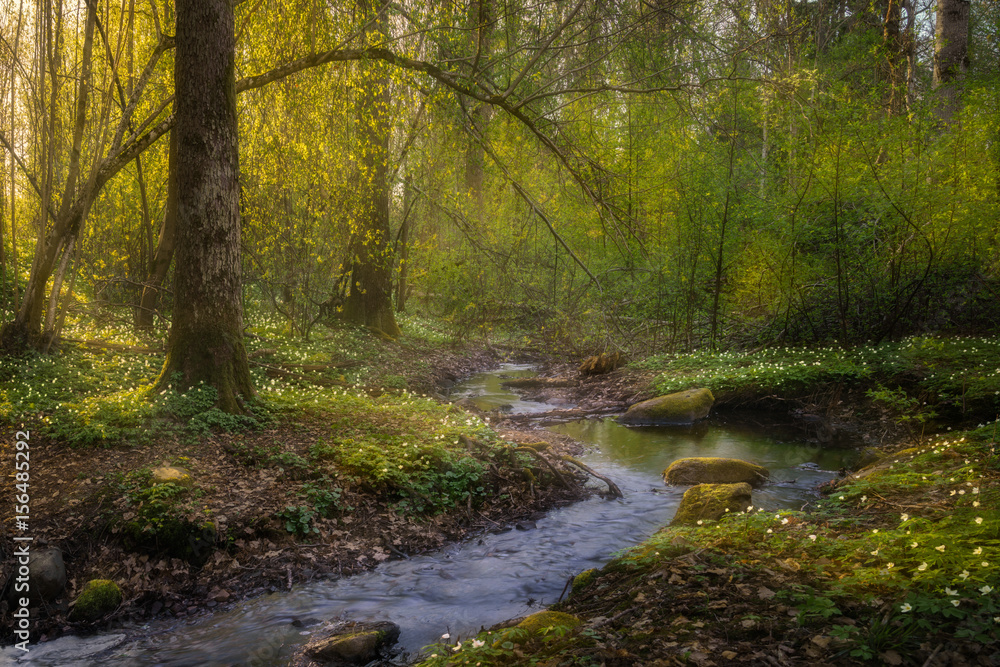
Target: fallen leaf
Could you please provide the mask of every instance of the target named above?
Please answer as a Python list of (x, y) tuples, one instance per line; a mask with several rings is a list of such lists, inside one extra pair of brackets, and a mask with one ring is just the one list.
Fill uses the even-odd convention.
[(889, 650), (880, 654), (880, 656), (885, 663), (891, 665), (898, 665), (902, 664), (902, 658), (897, 652), (893, 650)]

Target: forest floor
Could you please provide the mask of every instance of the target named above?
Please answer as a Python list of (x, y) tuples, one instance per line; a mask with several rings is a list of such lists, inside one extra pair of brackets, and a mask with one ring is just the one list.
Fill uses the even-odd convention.
[[(368, 350), (379, 350), (358, 362), (326, 364), (275, 351), (276, 338), (258, 337), (265, 370), (280, 369), (266, 396), (273, 409), (252, 428), (190, 428), (210, 416), (195, 394), (167, 396), (164, 421), (139, 412), (139, 420), (116, 429), (116, 419), (131, 418), (132, 403), (111, 391), (97, 392), (98, 408), (38, 393), (38, 386), (62, 386), (64, 376), (106, 370), (157, 368), (160, 358), (147, 347), (112, 343), (75, 348), (39, 376), (37, 358), (5, 370), (11, 375), (29, 375), (20, 404), (42, 409), (15, 427), (30, 431), (30, 479), (32, 552), (59, 548), (68, 575), (64, 591), (52, 601), (32, 601), (32, 641), (47, 641), (65, 634), (81, 634), (160, 617), (186, 618), (217, 611), (243, 599), (321, 578), (346, 577), (372, 568), (386, 560), (411, 556), (480, 533), (509, 531), (520, 521), (540, 518), (545, 511), (591, 496), (586, 475), (558, 459), (581, 451), (579, 443), (529, 424), (503, 421), (503, 415), (471, 415), (442, 396), (456, 380), (494, 366), (509, 354), (485, 345), (453, 345), (418, 337), (391, 343), (360, 333)], [(115, 580), (124, 594), (119, 608), (93, 619), (70, 618), (72, 603), (86, 583), (97, 578)], [(0, 642), (10, 643), (15, 530), (5, 530), (0, 549), (3, 560), (0, 601)], [(151, 484), (154, 468), (179, 467), (190, 474), (191, 486)], [(601, 391), (610, 397), (632, 388), (619, 377)], [(14, 476), (4, 476), (1, 497), (14, 497)], [(7, 394), (8, 414), (17, 413), (17, 395)], [(14, 528), (10, 506), (0, 516), (5, 526)], [(620, 403), (621, 396), (599, 399), (594, 406)], [(2, 452), (5, 460), (14, 459), (8, 443)], [(98, 428), (105, 440), (90, 442)], [(65, 416), (89, 412), (87, 420)], [(310, 381), (333, 385), (317, 389)], [(70, 442), (51, 433), (68, 433)]]

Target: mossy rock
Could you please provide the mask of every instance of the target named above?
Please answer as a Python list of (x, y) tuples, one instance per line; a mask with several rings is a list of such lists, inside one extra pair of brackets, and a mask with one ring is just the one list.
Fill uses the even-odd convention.
[(857, 471), (879, 464), (887, 457), (886, 453), (875, 448), (871, 447), (864, 447), (858, 451), (858, 457), (852, 466), (852, 470)]
[[(66, 570), (61, 551), (56, 547), (42, 550), (29, 552), (29, 591), (31, 599), (36, 600), (51, 601), (57, 598), (66, 586), (67, 580)], [(12, 600), (15, 587), (11, 586), (9, 590)]]
[(694, 486), (686, 491), (670, 525), (696, 525), (699, 520), (717, 520), (727, 513), (734, 513), (742, 511), (751, 504), (751, 486), (746, 483), (737, 483), (733, 484), (701, 484)]
[(769, 473), (766, 468), (743, 460), (717, 457), (690, 457), (675, 460), (663, 473), (667, 484), (675, 485), (748, 483), (755, 488), (768, 480)]
[(637, 425), (650, 424), (665, 424), (688, 425), (708, 416), (715, 400), (711, 391), (706, 388), (699, 388), (657, 397), (632, 405), (619, 420), (623, 424)]
[(567, 627), (571, 629), (582, 625), (583, 621), (573, 615), (563, 612), (546, 610), (531, 615), (523, 619), (516, 627), (525, 630), (530, 634), (534, 635), (547, 628), (556, 626)]
[(122, 604), (122, 594), (120, 588), (114, 581), (103, 579), (87, 581), (80, 594), (72, 604), (72, 609), (69, 615), (69, 620), (74, 621), (93, 622), (114, 611)]
[(570, 596), (576, 595), (590, 584), (596, 577), (599, 571), (595, 567), (584, 571), (575, 576), (572, 583)]
[(586, 375), (593, 375), (604, 374), (613, 371), (621, 365), (622, 359), (620, 353), (616, 352), (610, 354), (604, 353), (597, 355), (588, 357), (582, 361), (578, 369), (581, 374)]
[(348, 622), (335, 625), (324, 635), (312, 639), (295, 654), (290, 664), (297, 667), (304, 667), (316, 665), (352, 665), (367, 664), (380, 657), (380, 652), (397, 641), (400, 633), (400, 628), (394, 623), (384, 621), (380, 622)]
[(182, 487), (189, 488), (194, 485), (194, 479), (189, 471), (184, 468), (173, 466), (164, 466), (155, 468), (151, 472), (151, 484), (157, 484), (172, 483)]

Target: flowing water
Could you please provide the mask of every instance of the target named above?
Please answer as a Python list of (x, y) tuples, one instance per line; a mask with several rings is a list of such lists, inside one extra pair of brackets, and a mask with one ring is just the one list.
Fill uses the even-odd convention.
[[(615, 481), (625, 494), (624, 500), (604, 500), (597, 497), (549, 512), (534, 528), (487, 535), (428, 554), (384, 563), (373, 571), (337, 581), (321, 581), (241, 603), (230, 610), (182, 622), (157, 622), (142, 629), (148, 639), (122, 639), (118, 647), (87, 657), (77, 649), (73, 663), (52, 661), (39, 654), (26, 665), (168, 665), (172, 666), (285, 665), (295, 648), (305, 642), (316, 621), (337, 618), (393, 621), (401, 627), (400, 647), (411, 654), (446, 634), (467, 637), (485, 626), (536, 611), (558, 599), (569, 578), (580, 571), (606, 563), (617, 550), (640, 542), (672, 518), (684, 489), (665, 487), (661, 474), (674, 459), (689, 456), (723, 456), (752, 460), (770, 468), (775, 482), (753, 493), (754, 504), (766, 508), (798, 508), (815, 497), (815, 486), (834, 477), (850, 452), (822, 449), (809, 443), (779, 440), (759, 429), (707, 424), (690, 427), (623, 427), (609, 419), (584, 419), (551, 427), (591, 446), (581, 460)], [(529, 367), (511, 365), (477, 376), (457, 387), (452, 397), (468, 397), (487, 409), (509, 404), (511, 412), (542, 412), (554, 406), (519, 399), (499, 385), (501, 376), (529, 374)], [(12, 655), (7, 648), (0, 660)]]

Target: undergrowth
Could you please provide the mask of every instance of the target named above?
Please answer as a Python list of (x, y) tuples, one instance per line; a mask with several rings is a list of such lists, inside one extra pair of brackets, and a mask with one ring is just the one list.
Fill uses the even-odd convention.
[(365, 488), (393, 500), (398, 512), (419, 514), (441, 511), (460, 503), (476, 508), (494, 491), (495, 476), (488, 473), (491, 463), (518, 470), (525, 465), (535, 466), (530, 459), (499, 439), (486, 422), (461, 410), (425, 397), (404, 392), (399, 396), (386, 395), (375, 397), (344, 391), (321, 389), (262, 392), (262, 396), (281, 414), (292, 412), (322, 418), (330, 436), (311, 447), (307, 458), (311, 471), (327, 470), (341, 483)]
[(808, 392), (819, 386), (839, 384), (892, 393), (882, 395), (908, 414), (926, 421), (934, 411), (945, 417), (955, 418), (992, 419), (1000, 412), (1000, 337), (954, 337), (916, 336), (875, 346), (843, 347), (778, 347), (749, 352), (719, 352), (703, 351), (686, 354), (657, 355), (632, 364), (635, 368), (659, 373), (652, 384), (655, 392), (663, 394), (695, 387), (708, 387), (718, 396), (734, 395), (757, 396), (768, 394), (793, 396)]

